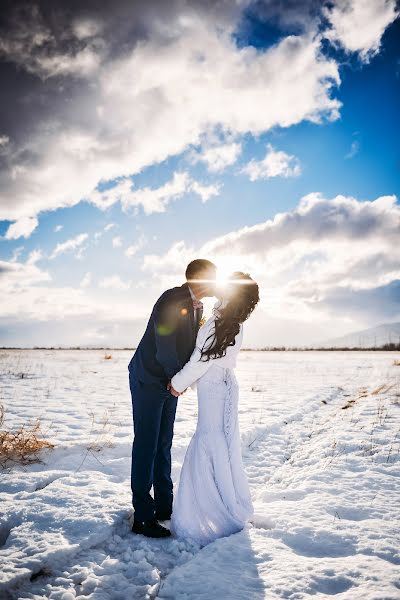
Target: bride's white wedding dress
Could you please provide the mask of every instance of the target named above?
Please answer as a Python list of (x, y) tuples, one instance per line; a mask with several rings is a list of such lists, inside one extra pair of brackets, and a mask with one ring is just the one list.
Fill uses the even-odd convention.
[[(199, 330), (196, 341), (196, 346), (189, 361), (170, 381), (177, 391), (182, 391), (188, 387), (197, 387), (198, 401), (198, 418), (197, 427), (187, 449), (174, 502), (171, 523), (171, 532), (178, 537), (192, 539), (202, 546), (220, 537), (227, 536), (241, 530), (253, 513), (252, 501), (242, 461), (240, 436), (238, 422), (238, 384), (233, 370), (243, 337), (243, 324), (235, 339), (235, 345), (227, 347), (226, 356), (205, 362), (199, 360), (202, 348), (210, 334), (214, 332), (214, 323), (219, 314), (218, 310), (223, 304), (219, 301), (214, 305), (213, 314)], [(207, 343), (211, 343), (212, 337)]]

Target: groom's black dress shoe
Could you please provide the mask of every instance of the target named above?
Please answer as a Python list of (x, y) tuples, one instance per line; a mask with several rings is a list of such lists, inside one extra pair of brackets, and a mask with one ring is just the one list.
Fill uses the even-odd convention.
[(159, 524), (155, 517), (154, 519), (143, 521), (137, 521), (135, 520), (132, 527), (132, 531), (135, 533), (144, 535), (148, 537), (159, 538), (168, 537), (172, 534), (168, 529)]
[(159, 521), (163, 521), (170, 520), (171, 518), (171, 513), (169, 512), (156, 511), (155, 514), (155, 518)]

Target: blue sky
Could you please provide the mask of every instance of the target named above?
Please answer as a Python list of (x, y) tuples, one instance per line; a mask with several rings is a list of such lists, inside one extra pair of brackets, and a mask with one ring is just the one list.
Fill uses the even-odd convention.
[(71, 46), (58, 39), (50, 24), (54, 22), (40, 5), (30, 29), (46, 35), (52, 56), (28, 39), (26, 48), (14, 43), (27, 23), (10, 13), (2, 69), (10, 83), (8, 96), (1, 98), (7, 108), (14, 102), (22, 117), (0, 123), (1, 170), (0, 275), (3, 280), (0, 345), (136, 345), (154, 301), (166, 287), (182, 284), (186, 262), (201, 255), (215, 260), (222, 273), (245, 268), (260, 282), (262, 302), (246, 327), (245, 345), (257, 347), (278, 344), (307, 344), (400, 318), (398, 287), (400, 262), (394, 250), (399, 239), (400, 156), (398, 152), (400, 57), (400, 24), (394, 2), (379, 0), (370, 4), (354, 0), (327, 4), (307, 2), (284, 12), (272, 3), (244, 3), (233, 11), (215, 1), (203, 9), (173, 1), (167, 37), (154, 15), (150, 21), (139, 3), (131, 22), (143, 17), (146, 36), (127, 30), (128, 43), (119, 45), (108, 28), (109, 14), (64, 14), (71, 33)]

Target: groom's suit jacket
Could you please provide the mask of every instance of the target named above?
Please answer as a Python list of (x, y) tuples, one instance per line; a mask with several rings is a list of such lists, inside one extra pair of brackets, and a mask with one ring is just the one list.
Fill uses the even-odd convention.
[(164, 387), (169, 380), (178, 372), (189, 359), (194, 349), (202, 311), (198, 310), (197, 323), (195, 320), (192, 300), (188, 284), (186, 283), (179, 287), (175, 287), (164, 292), (154, 306), (144, 334), (128, 366), (130, 375), (142, 382), (160, 384)]

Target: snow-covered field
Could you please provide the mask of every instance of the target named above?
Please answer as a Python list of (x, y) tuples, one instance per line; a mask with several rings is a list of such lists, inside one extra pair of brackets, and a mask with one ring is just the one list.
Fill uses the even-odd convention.
[[(127, 366), (132, 352), (112, 351), (112, 358), (106, 361), (103, 351), (0, 351), (0, 400), (6, 408), (6, 428), (40, 417), (47, 438), (56, 446), (41, 453), (42, 462), (24, 467), (11, 467), (0, 474), (0, 599), (50, 598), (64, 600), (161, 598), (165, 600), (224, 599), (326, 598), (376, 600), (400, 599), (399, 550), (400, 367), (393, 364), (400, 356), (390, 352), (242, 352), (236, 373), (241, 387), (240, 420), (244, 460), (257, 515), (244, 531), (200, 549), (187, 541), (148, 539), (131, 533), (130, 457), (132, 438), (132, 418)], [(176, 482), (187, 445), (196, 425), (196, 399), (190, 389), (179, 401), (173, 449), (173, 477)]]

